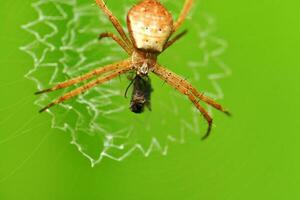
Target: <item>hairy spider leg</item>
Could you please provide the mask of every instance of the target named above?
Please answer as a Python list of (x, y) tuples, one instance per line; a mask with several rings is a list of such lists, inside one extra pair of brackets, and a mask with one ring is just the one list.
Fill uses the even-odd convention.
[(165, 44), (163, 51), (164, 51), (172, 45), (177, 41), (183, 37), (183, 36), (187, 34), (187, 30), (185, 30), (176, 35), (170, 40)]
[(132, 55), (133, 49), (133, 48), (127, 46), (127, 44), (120, 38), (114, 34), (110, 32), (105, 32), (100, 34), (98, 39), (101, 40), (103, 38), (111, 38), (116, 42), (130, 55)]
[(206, 139), (210, 134), (212, 127), (213, 120), (207, 111), (201, 106), (199, 102), (193, 94), (189, 89), (181, 85), (181, 83), (176, 80), (178, 79), (174, 79), (170, 74), (167, 74), (162, 71), (156, 69), (155, 68), (153, 72), (164, 81), (181, 93), (187, 96), (192, 103), (193, 103), (203, 116), (207, 122), (208, 123), (208, 127), (206, 133), (202, 138), (202, 139)]
[(207, 138), (210, 135), (212, 127), (213, 120), (207, 111), (202, 107), (197, 99), (190, 93), (189, 92), (188, 97), (197, 108), (202, 114), (206, 120), (208, 124), (208, 127), (206, 133), (202, 138), (203, 140)]
[(101, 67), (89, 72), (88, 73), (81, 76), (76, 77), (59, 84), (58, 84), (51, 88), (36, 92), (35, 94), (40, 94), (50, 92), (64, 88), (65, 88), (83, 81), (102, 74), (107, 72), (116, 70), (120, 69), (125, 66), (127, 66), (131, 64), (131, 61), (129, 60), (124, 60), (119, 62)]
[(45, 107), (39, 111), (40, 113), (45, 111), (53, 106), (65, 101), (86, 91), (100, 84), (102, 84), (113, 79), (114, 78), (129, 71), (133, 69), (134, 67), (130, 64), (121, 69), (114, 72), (106, 76), (102, 77), (101, 77), (82, 86), (67, 93), (56, 100), (52, 102)]
[(104, 1), (102, 0), (96, 0), (96, 2), (101, 9), (102, 9), (105, 14), (109, 19), (112, 23), (113, 25), (119, 33), (122, 38), (127, 45), (131, 48), (133, 46), (131, 42), (127, 36), (121, 25), (119, 21), (107, 7)]
[(189, 83), (189, 82), (182, 78), (178, 75), (164, 67), (160, 66), (162, 65), (157, 64), (154, 70), (156, 73), (160, 74), (166, 78), (168, 78), (173, 79), (173, 80), (187, 89), (195, 96), (201, 100), (202, 101), (210, 105), (216, 109), (228, 115), (231, 115), (222, 105), (216, 102), (216, 101), (200, 92)]
[(186, 0), (182, 10), (176, 22), (174, 22), (173, 29), (173, 33), (177, 31), (178, 29), (182, 24), (186, 18), (193, 4), (193, 0)]

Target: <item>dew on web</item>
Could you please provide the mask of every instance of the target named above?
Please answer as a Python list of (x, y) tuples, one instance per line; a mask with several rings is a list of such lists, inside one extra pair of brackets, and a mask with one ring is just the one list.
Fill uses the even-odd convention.
[[(75, 145), (81, 154), (91, 161), (92, 166), (98, 164), (105, 158), (121, 161), (135, 152), (140, 152), (145, 156), (149, 156), (153, 151), (157, 151), (166, 156), (170, 143), (182, 143), (189, 137), (193, 135), (199, 138), (206, 128), (201, 116), (187, 99), (155, 77), (151, 76), (154, 91), (152, 97), (152, 111), (147, 111), (141, 115), (132, 114), (129, 109), (129, 99), (124, 98), (124, 93), (129, 83), (126, 75), (97, 87), (71, 100), (56, 106), (46, 112), (52, 116), (52, 127), (63, 130), (72, 136), (71, 144)], [(112, 40), (104, 39), (99, 42), (96, 37), (102, 32), (113, 31), (113, 27), (98, 7), (89, 1), (69, 0), (40, 0), (32, 5), (38, 15), (37, 19), (23, 26), (23, 29), (33, 36), (33, 42), (20, 48), (32, 57), (34, 65), (26, 75), (27, 78), (35, 82), (38, 90), (47, 88), (72, 77), (81, 75), (91, 70), (117, 61), (126, 58), (126, 54)], [(229, 75), (230, 71), (222, 61), (221, 56), (227, 47), (226, 41), (214, 35), (215, 28), (215, 20), (210, 16), (204, 13), (196, 24), (191, 18), (186, 21), (191, 30), (189, 34), (194, 38), (192, 44), (186, 45), (179, 52), (175, 45), (163, 55), (163, 64), (180, 74), (187, 77), (198, 89), (204, 90), (205, 94), (215, 98), (223, 98), (223, 93), (217, 81)], [(108, 6), (124, 25), (126, 11), (133, 5), (135, 1), (121, 0), (117, 7), (112, 5), (107, 1)], [(40, 108), (67, 91), (81, 85), (79, 84), (73, 87), (52, 93), (38, 96), (36, 103)], [(163, 2), (177, 18), (183, 2), (164, 0)], [(196, 48), (196, 53), (183, 53), (195, 51)], [(181, 56), (173, 56), (180, 53)]]

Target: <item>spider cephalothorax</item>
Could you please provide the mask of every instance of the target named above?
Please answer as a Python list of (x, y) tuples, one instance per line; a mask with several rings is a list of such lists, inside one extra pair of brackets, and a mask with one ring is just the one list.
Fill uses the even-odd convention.
[(157, 0), (144, 0), (131, 8), (128, 13), (127, 18), (127, 22), (129, 37), (126, 34), (119, 21), (106, 6), (103, 0), (96, 0), (96, 2), (112, 23), (118, 32), (121, 38), (113, 33), (106, 32), (99, 35), (99, 39), (107, 37), (111, 38), (121, 46), (131, 58), (98, 68), (82, 76), (76, 77), (59, 84), (51, 88), (35, 93), (38, 94), (54, 91), (59, 89), (68, 87), (77, 83), (96, 77), (96, 79), (80, 87), (69, 92), (51, 103), (39, 111), (42, 112), (53, 106), (84, 92), (91, 88), (108, 81), (120, 75), (131, 71), (135, 72), (134, 87), (131, 102), (131, 111), (138, 113), (143, 111), (145, 106), (150, 107), (150, 97), (152, 89), (148, 75), (151, 71), (181, 93), (187, 96), (189, 99), (202, 114), (208, 123), (208, 128), (206, 134), (203, 138), (206, 138), (210, 133), (213, 120), (208, 113), (202, 106), (199, 101), (206, 103), (223, 112), (229, 114), (222, 106), (210, 98), (201, 93), (188, 82), (184, 79), (157, 63), (157, 57), (179, 39), (186, 34), (186, 30), (174, 36), (173, 35), (178, 29), (184, 21), (192, 6), (194, 0), (186, 0), (178, 19), (174, 23), (170, 12)]
[(136, 69), (137, 73), (137, 75), (142, 76), (147, 76), (149, 72), (153, 70), (156, 64), (157, 58), (157, 53), (151, 52), (147, 52), (139, 50), (135, 50), (132, 54), (132, 64), (135, 69)]

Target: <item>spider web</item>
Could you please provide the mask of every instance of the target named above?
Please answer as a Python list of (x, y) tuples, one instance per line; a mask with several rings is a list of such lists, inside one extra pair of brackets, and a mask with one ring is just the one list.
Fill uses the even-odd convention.
[[(198, 111), (180, 94), (164, 84), (155, 77), (151, 77), (154, 90), (152, 98), (152, 112), (148, 111), (141, 115), (135, 115), (129, 111), (129, 99), (124, 98), (124, 92), (129, 82), (125, 75), (108, 83), (95, 88), (71, 100), (56, 106), (48, 111), (52, 118), (52, 127), (70, 133), (72, 137), (71, 144), (75, 145), (80, 153), (88, 159), (94, 167), (105, 158), (122, 161), (136, 151), (141, 152), (146, 157), (156, 150), (165, 156), (171, 143), (183, 143), (188, 138), (194, 135), (198, 138), (204, 133), (206, 125)], [(21, 27), (33, 36), (34, 40), (20, 49), (32, 56), (34, 66), (25, 76), (35, 82), (38, 90), (47, 88), (72, 77), (80, 75), (98, 67), (126, 58), (125, 52), (112, 41), (104, 39), (100, 42), (96, 39), (99, 33), (107, 31), (114, 31), (111, 24), (98, 7), (92, 1), (70, 0), (41, 0), (31, 4), (38, 15), (37, 19)], [(226, 41), (214, 35), (215, 27), (215, 19), (204, 13), (197, 23), (188, 20), (186, 23), (196, 31), (189, 33), (196, 42), (181, 49), (182, 52), (189, 52), (196, 49), (197, 56), (181, 53), (174, 47), (167, 51), (162, 57), (162, 63), (178, 67), (172, 70), (186, 77), (199, 88), (205, 88), (205, 94), (217, 99), (223, 98), (223, 93), (217, 81), (229, 75), (230, 71), (220, 58), (227, 47)], [(133, 5), (135, 1), (119, 0), (117, 8), (107, 3), (120, 20), (125, 18), (124, 13)], [(41, 108), (70, 89), (70, 88), (64, 90), (39, 96), (35, 103)], [(183, 2), (164, 0), (163, 2), (173, 14), (179, 13)], [(179, 52), (183, 56), (176, 56)], [(122, 24), (126, 24), (123, 19)]]

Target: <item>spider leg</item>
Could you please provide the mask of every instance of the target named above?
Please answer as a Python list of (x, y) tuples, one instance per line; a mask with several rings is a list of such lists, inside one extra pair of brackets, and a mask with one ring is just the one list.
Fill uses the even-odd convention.
[(186, 18), (193, 4), (193, 0), (186, 0), (182, 10), (180, 14), (178, 19), (177, 20), (174, 24), (173, 27), (173, 32), (176, 32), (178, 29), (182, 24)]
[(105, 4), (106, 3), (102, 0), (96, 0), (96, 2), (101, 9), (102, 9), (106, 16), (107, 16), (114, 26), (119, 33), (122, 38), (127, 45), (132, 46), (132, 44), (131, 42), (126, 35), (119, 21), (112, 13), (107, 7)]
[(204, 95), (205, 94), (201, 93), (195, 88), (187, 81), (179, 76), (173, 72), (157, 64), (154, 70), (154, 72), (161, 75), (166, 78), (172, 79), (176, 82), (177, 82), (181, 85), (189, 90), (193, 95), (201, 100), (206, 103), (210, 105), (216, 109), (219, 110), (228, 115), (230, 115), (230, 114), (227, 110), (223, 108), (221, 104), (217, 103), (216, 101), (209, 97)]
[(189, 99), (196, 107), (201, 113), (207, 122), (208, 123), (208, 127), (206, 133), (202, 138), (202, 139), (206, 139), (210, 134), (212, 127), (213, 120), (209, 114), (200, 104), (197, 100), (195, 96), (193, 95), (189, 89), (181, 85), (182, 84), (175, 79), (167, 74), (163, 73), (160, 72), (154, 69), (154, 71), (153, 72), (170, 85), (181, 93), (187, 96)]
[(177, 41), (183, 37), (185, 34), (186, 36), (187, 30), (185, 30), (180, 33), (176, 35), (164, 45), (164, 49), (162, 50), (165, 50), (175, 43)]
[(96, 76), (107, 72), (117, 70), (125, 66), (129, 66), (131, 63), (131, 61), (129, 60), (125, 60), (123, 61), (122, 61), (112, 64), (102, 67), (101, 67), (89, 72), (88, 73), (81, 76), (76, 77), (59, 84), (58, 84), (51, 88), (36, 92), (35, 94), (40, 94), (54, 91), (60, 89), (68, 87), (75, 84), (91, 78), (94, 76)]
[(202, 114), (206, 120), (208, 124), (208, 127), (206, 133), (202, 138), (203, 140), (207, 138), (210, 134), (212, 128), (213, 120), (211, 116), (209, 114), (200, 104), (195, 97), (191, 94), (188, 95), (188, 96), (190, 100), (197, 108)]
[(39, 111), (40, 113), (58, 104), (67, 100), (84, 92), (98, 85), (106, 82), (111, 80), (112, 79), (133, 69), (133, 66), (129, 65), (128, 65), (122, 69), (116, 71), (106, 76), (102, 77), (101, 77), (82, 86), (67, 93), (56, 100), (52, 102), (45, 107)]
[(109, 37), (111, 38), (116, 42), (130, 55), (132, 54), (133, 50), (132, 48), (127, 45), (124, 41), (114, 34), (109, 32), (103, 32), (105, 33), (101, 33), (99, 36), (99, 40), (103, 39), (101, 38)]

